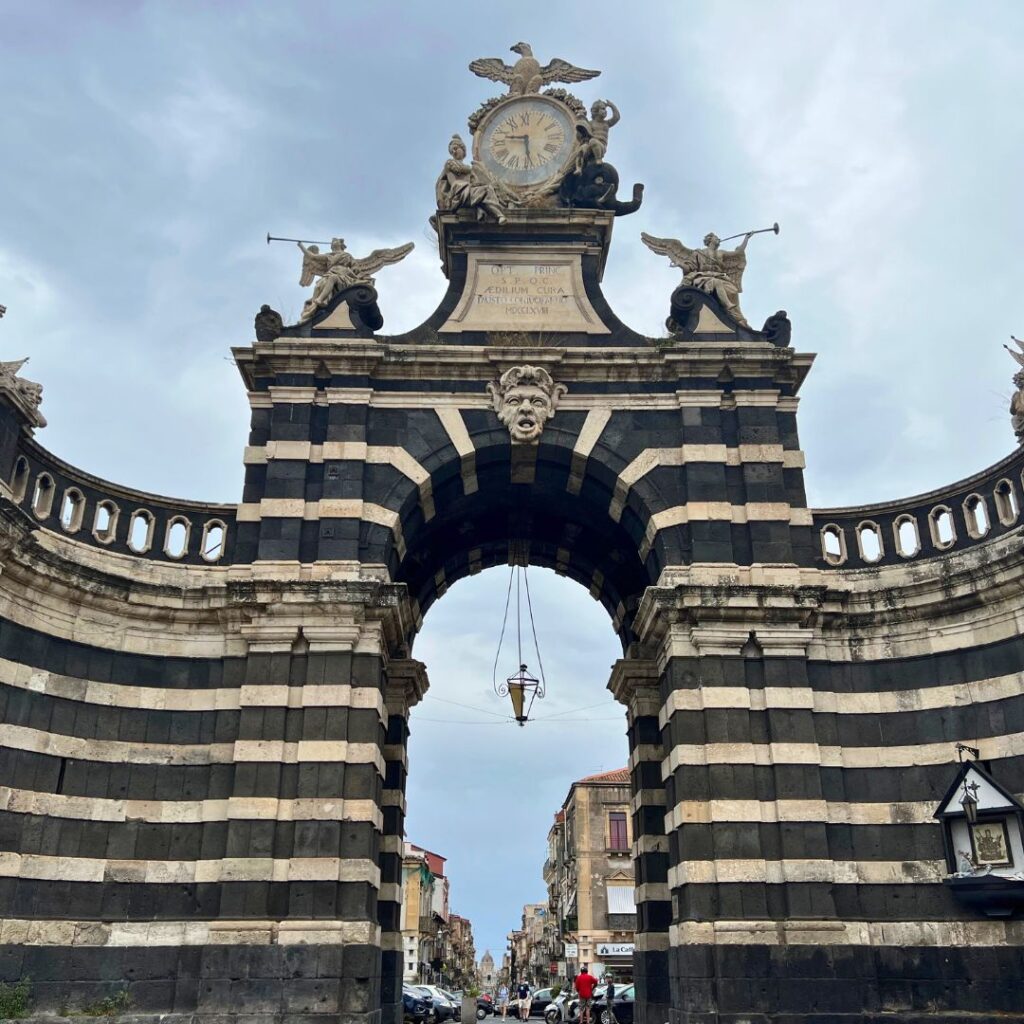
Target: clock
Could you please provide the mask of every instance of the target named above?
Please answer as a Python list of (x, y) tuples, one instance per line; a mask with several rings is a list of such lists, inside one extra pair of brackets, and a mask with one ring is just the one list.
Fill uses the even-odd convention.
[(527, 187), (545, 182), (563, 171), (571, 159), (575, 149), (575, 122), (570, 110), (557, 100), (539, 95), (530, 95), (511, 98), (492, 109), (482, 123), (475, 139), (475, 156), (493, 177), (509, 185)]

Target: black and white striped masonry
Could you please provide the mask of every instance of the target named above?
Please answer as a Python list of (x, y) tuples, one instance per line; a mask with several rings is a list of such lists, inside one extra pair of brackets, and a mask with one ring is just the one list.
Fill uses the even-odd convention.
[[(607, 685), (623, 705), (630, 752), (638, 924), (634, 967), (641, 1024), (817, 1024), (1023, 1021), (1024, 921), (987, 917), (953, 898), (936, 806), (955, 776), (957, 741), (976, 746), (987, 769), (1012, 795), (1024, 794), (1024, 728), (1020, 455), (944, 491), (885, 506), (816, 512), (806, 507), (796, 404), (813, 358), (734, 323), (711, 296), (691, 295), (693, 329), (654, 341), (617, 320), (599, 290), (613, 216), (599, 211), (523, 211), (501, 226), (450, 212), (437, 218), (449, 291), (425, 325), (398, 338), (337, 326), (344, 293), (311, 322), (234, 351), (253, 408), (243, 493), (237, 507), (173, 501), (102, 481), (62, 462), (39, 445), (22, 406), (0, 390), (0, 981), (31, 976), (38, 1009), (78, 1008), (127, 987), (135, 1013), (174, 1024), (397, 1024), (401, 1011), (400, 873), (410, 708), (427, 693), (427, 673), (412, 653), (428, 607), (461, 577), (516, 560), (551, 568), (578, 581), (606, 608), (624, 649)], [(485, 293), (480, 274), (505, 260), (519, 275), (557, 278), (575, 306), (548, 331), (535, 310), (508, 305), (506, 329), (476, 328), (466, 300)], [(536, 444), (514, 444), (486, 389), (511, 367), (539, 367), (566, 389)]]

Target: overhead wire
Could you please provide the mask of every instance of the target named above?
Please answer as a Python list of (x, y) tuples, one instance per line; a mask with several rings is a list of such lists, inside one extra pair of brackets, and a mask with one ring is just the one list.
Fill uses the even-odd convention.
[[(517, 719), (510, 717), (502, 721), (482, 720), (478, 721), (468, 720), (451, 720), (427, 718), (416, 716), (415, 721), (451, 725), (486, 725), (515, 724)], [(586, 718), (572, 719), (559, 724), (568, 724), (619, 721), (625, 721), (622, 717), (617, 716), (609, 718)], [(551, 721), (548, 719), (530, 719), (530, 721)]]
[(510, 719), (510, 716), (479, 707), (438, 697), (432, 697), (431, 699), (440, 702), (490, 715), (504, 719)]
[(492, 686), (496, 688), (497, 668), (507, 623), (508, 613), (513, 580), (514, 568), (512, 573), (510, 573), (509, 583), (506, 596), (506, 600), (501, 631), (499, 638), (499, 642), (492, 671)]
[(534, 641), (541, 681), (542, 688), (546, 693), (546, 682), (543, 665), (540, 652), (532, 606), (529, 587), (528, 577), (524, 569), (523, 574), (525, 585), (530, 623)]
[(589, 710), (598, 707), (603, 707), (608, 702), (602, 701), (597, 703), (577, 708), (572, 708), (540, 717), (535, 719), (531, 719), (531, 721), (539, 721), (548, 720), (582, 711)]

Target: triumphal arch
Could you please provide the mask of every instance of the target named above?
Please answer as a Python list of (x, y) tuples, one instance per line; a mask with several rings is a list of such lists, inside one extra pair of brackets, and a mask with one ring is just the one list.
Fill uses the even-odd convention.
[[(8, 362), (0, 374), (0, 977), (31, 978), (35, 1011), (72, 1013), (125, 991), (133, 1014), (169, 1022), (394, 1024), (401, 1018), (399, 902), (409, 712), (428, 686), (413, 646), (425, 612), (460, 577), (509, 562), (547, 566), (580, 582), (605, 606), (623, 647), (608, 684), (628, 716), (637, 905), (636, 1010), (643, 1024), (1022, 1021), (1024, 728), (1020, 447), (997, 465), (929, 494), (873, 506), (819, 510), (806, 507), (797, 400), (811, 366), (781, 311), (755, 327), (741, 308), (747, 243), (700, 236), (708, 225), (669, 225), (645, 244), (682, 271), (673, 294), (648, 296), (667, 315), (664, 337), (642, 337), (618, 319), (600, 290), (611, 238), (643, 200), (642, 186), (623, 187), (607, 158), (620, 111), (594, 95), (594, 72), (514, 46), (512, 59), (474, 60), (471, 70), (502, 84), (449, 143), (430, 216), (448, 289), (436, 312), (410, 333), (388, 337), (373, 280), (412, 246), (352, 255), (341, 238), (297, 252), (308, 300), (296, 325), (264, 306), (251, 343), (232, 349), (252, 408), (243, 494), (233, 506), (169, 499), (92, 477), (41, 446), (41, 388)], [(589, 106), (565, 87), (591, 90)]]

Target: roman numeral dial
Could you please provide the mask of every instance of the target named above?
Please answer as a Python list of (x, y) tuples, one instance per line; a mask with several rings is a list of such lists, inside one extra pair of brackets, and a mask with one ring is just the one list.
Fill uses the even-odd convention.
[(475, 141), (475, 154), (493, 176), (511, 185), (529, 186), (545, 182), (563, 170), (573, 152), (575, 140), (574, 120), (570, 111), (559, 101), (541, 96), (515, 97), (494, 108), (482, 124)]

